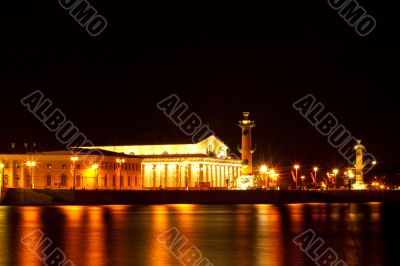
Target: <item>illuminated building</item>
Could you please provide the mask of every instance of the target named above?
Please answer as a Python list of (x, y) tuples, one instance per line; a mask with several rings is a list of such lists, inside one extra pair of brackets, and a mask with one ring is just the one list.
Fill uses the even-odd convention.
[(134, 156), (138, 156), (142, 158), (141, 167), (141, 174), (144, 189), (177, 189), (226, 188), (235, 187), (237, 183), (237, 178), (240, 174), (241, 165), (239, 160), (228, 157), (228, 152), (229, 148), (219, 139), (213, 135), (197, 143), (191, 144), (148, 145), (108, 146), (98, 146), (92, 148)]
[(67, 151), (53, 151), (51, 152), (45, 152), (25, 154), (0, 154), (1, 158), (4, 159), (4, 183), (5, 187), (18, 188), (40, 188), (73, 189), (75, 180), (75, 189), (120, 189), (120, 182), (123, 189), (142, 189), (142, 183), (140, 173), (140, 164), (143, 159), (130, 156), (124, 157), (125, 163), (119, 165), (116, 161), (118, 154), (109, 153), (105, 152), (103, 157), (96, 155), (85, 155), (84, 150), (79, 154), (72, 156), (71, 152)]
[(82, 147), (79, 154), (73, 154), (68, 151), (54, 151), (48, 152), (0, 154), (4, 172), (0, 170), (2, 184), (4, 175), (4, 187), (28, 188), (81, 189), (118, 189), (126, 190), (149, 189), (225, 189), (236, 186), (236, 179), (240, 174), (240, 160), (228, 158), (228, 147), (216, 137), (212, 135), (198, 143), (192, 144), (154, 145), (112, 146), (89, 147), (100, 151), (105, 156), (90, 154), (89, 148)]

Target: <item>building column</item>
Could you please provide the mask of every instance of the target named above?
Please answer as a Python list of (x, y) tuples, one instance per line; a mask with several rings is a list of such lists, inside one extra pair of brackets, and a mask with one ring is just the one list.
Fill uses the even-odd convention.
[(188, 182), (187, 186), (190, 187), (191, 187), (192, 179), (192, 165), (189, 164), (187, 167), (188, 175)]
[(205, 182), (209, 182), (209, 165), (206, 164), (204, 167), (205, 167), (205, 172), (206, 170), (205, 175)]
[(155, 188), (156, 186), (156, 165), (153, 165), (152, 168), (153, 176), (152, 180), (153, 178), (152, 183), (152, 187)]
[(165, 164), (164, 167), (164, 172), (165, 170), (164, 177), (164, 188), (167, 188), (168, 186), (168, 164)]
[(204, 166), (205, 165), (201, 164), (198, 166), (200, 167), (199, 172), (199, 182), (204, 182), (204, 179), (203, 181), (204, 177), (203, 178), (204, 174)]
[(177, 188), (180, 187), (180, 181), (179, 183), (180, 177), (179, 179), (180, 173), (180, 166), (177, 164), (175, 168), (175, 185)]
[(25, 173), (25, 167), (21, 161), (20, 166), (20, 187), (25, 188), (26, 183), (25, 180), (26, 180)]
[(144, 165), (141, 164), (140, 166), (141, 170), (142, 186), (142, 190), (144, 186), (145, 173), (144, 166)]
[(222, 174), (222, 170), (223, 166), (221, 164), (219, 167), (219, 183), (220, 187), (224, 187), (225, 185), (224, 186), (225, 181), (223, 180), (224, 178)]
[(9, 168), (8, 175), (8, 187), (14, 187), (14, 161), (12, 160), (10, 160), (8, 164), (8, 170)]

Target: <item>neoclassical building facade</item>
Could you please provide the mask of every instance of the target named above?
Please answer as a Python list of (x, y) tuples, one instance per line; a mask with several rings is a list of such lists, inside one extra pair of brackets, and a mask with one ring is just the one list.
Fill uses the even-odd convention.
[[(0, 154), (0, 183), (1, 187), (68, 189), (116, 189), (125, 190), (158, 189), (225, 189), (237, 187), (237, 179), (240, 175), (241, 161), (228, 156), (228, 147), (216, 137), (212, 135), (198, 143), (190, 144), (154, 145), (116, 146), (81, 147), (79, 154), (73, 154), (68, 150), (21, 154), (16, 153)], [(96, 154), (89, 152), (93, 149), (97, 150)]]

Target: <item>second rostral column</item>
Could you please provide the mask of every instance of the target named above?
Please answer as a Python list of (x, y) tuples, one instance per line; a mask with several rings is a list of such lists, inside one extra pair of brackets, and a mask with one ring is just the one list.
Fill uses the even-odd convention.
[(246, 189), (253, 186), (253, 179), (254, 179), (252, 163), (252, 155), (255, 151), (252, 145), (252, 128), (255, 127), (255, 122), (249, 119), (249, 112), (243, 112), (243, 118), (238, 124), (242, 129), (242, 146), (238, 148), (238, 149), (241, 154), (242, 165), (241, 170), (241, 174), (238, 181), (237, 186), (242, 189)]

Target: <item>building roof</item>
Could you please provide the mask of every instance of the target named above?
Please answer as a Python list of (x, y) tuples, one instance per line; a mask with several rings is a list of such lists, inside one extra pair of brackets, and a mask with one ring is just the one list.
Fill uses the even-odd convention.
[(225, 156), (228, 149), (227, 145), (214, 135), (210, 135), (210, 136), (197, 143), (184, 144), (148, 145), (129, 145), (107, 146), (81, 147), (81, 148), (92, 149), (99, 149), (129, 155), (145, 156), (158, 155), (168, 156), (175, 155), (217, 155), (215, 156), (221, 155), (221, 157)]

